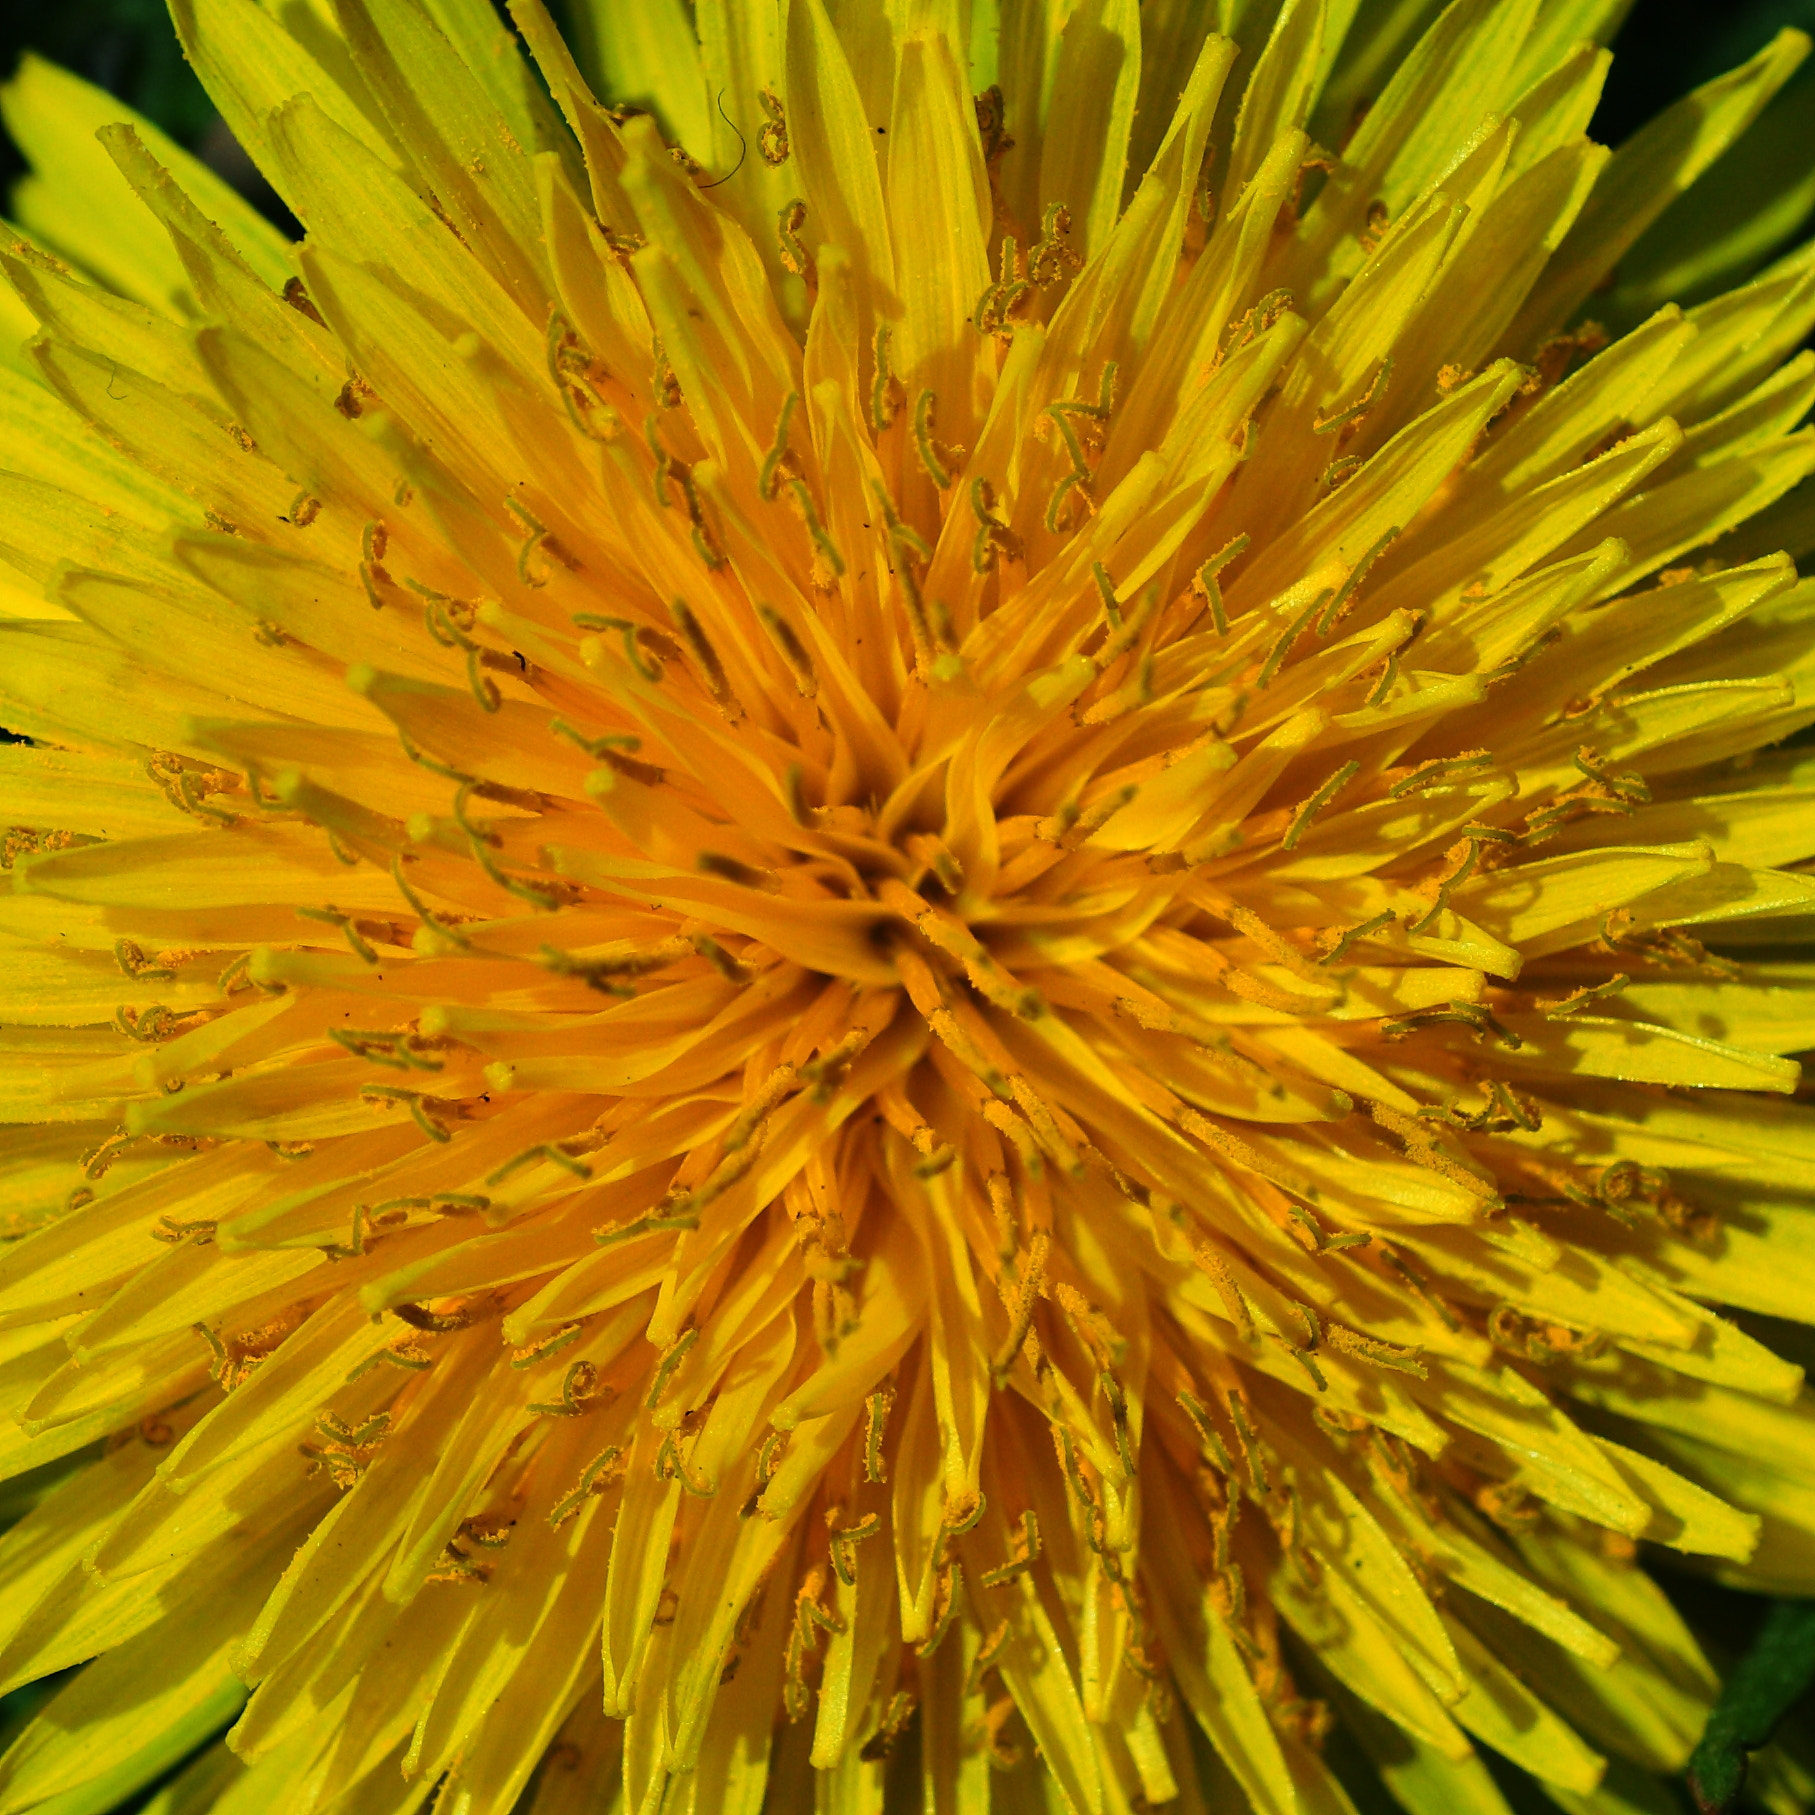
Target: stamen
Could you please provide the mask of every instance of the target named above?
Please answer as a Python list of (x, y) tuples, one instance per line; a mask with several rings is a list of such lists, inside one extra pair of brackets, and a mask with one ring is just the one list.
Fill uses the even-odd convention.
[(1228, 356), (1271, 330), (1281, 318), (1295, 307), (1296, 298), (1289, 289), (1279, 288), (1265, 295), (1232, 323), (1226, 332), (1216, 358), (1212, 363), (1212, 370), (1219, 369)]
[[(392, 859), (391, 872), (393, 879), (412, 910), (424, 926), (462, 949), (470, 949), (471, 942), (455, 927), (430, 911), (404, 877), (403, 868), (403, 856), (400, 852)], [(461, 777), (462, 782), (470, 778)]]
[(601, 1399), (598, 1371), (594, 1364), (585, 1359), (570, 1364), (563, 1377), (560, 1397), (557, 1401), (529, 1403), (525, 1409), (535, 1415), (566, 1418), (582, 1416), (596, 1407)]
[(1456, 778), (1473, 774), (1492, 765), (1494, 759), (1487, 750), (1476, 750), (1451, 758), (1433, 758), (1422, 761), (1408, 774), (1392, 784), (1388, 791), (1389, 798), (1396, 800), (1438, 785), (1446, 785)]
[(1382, 1103), (1372, 1102), (1367, 1105), (1370, 1117), (1376, 1124), (1401, 1141), (1407, 1158), (1416, 1164), (1436, 1172), (1478, 1197), (1495, 1198), (1494, 1186), (1437, 1146), (1428, 1118), (1408, 1116)]
[(946, 1511), (940, 1522), (940, 1530), (949, 1537), (961, 1537), (968, 1532), (975, 1532), (989, 1503), (981, 1491), (970, 1487), (966, 1492), (946, 1501)]
[(1219, 572), (1248, 549), (1251, 539), (1247, 532), (1238, 535), (1200, 566), (1192, 582), (1192, 591), (1205, 600), (1211, 612), (1214, 625), (1219, 636), (1227, 634), (1229, 626), (1218, 579)]
[(831, 1529), (829, 1536), (829, 1550), (835, 1573), (845, 1586), (854, 1587), (856, 1583), (856, 1545), (863, 1540), (878, 1534), (881, 1529), (881, 1519), (878, 1513), (872, 1511), (854, 1525)]
[[(698, 1214), (720, 1198), (750, 1172), (759, 1158), (763, 1142), (760, 1138), (721, 1159), (704, 1181), (672, 1202), (672, 1214), (689, 1215), (697, 1219)], [(766, 1135), (766, 1128), (759, 1122), (757, 1131)]]
[(1019, 1576), (1028, 1573), (1041, 1554), (1037, 1517), (1033, 1509), (1029, 1508), (1021, 1514), (1020, 1529), (1010, 1562), (980, 1575), (979, 1582), (982, 1587), (1000, 1587)]
[(212, 1245), (217, 1225), (215, 1221), (206, 1219), (180, 1220), (166, 1214), (150, 1232), (153, 1239), (172, 1246), (178, 1246), (189, 1240), (197, 1247)]
[(1357, 424), (1378, 402), (1384, 394), (1391, 377), (1394, 362), (1390, 355), (1383, 358), (1365, 392), (1353, 403), (1340, 410), (1327, 415), (1320, 412), (1314, 416), (1312, 428), (1315, 435), (1329, 435), (1351, 424)]
[(1258, 1433), (1249, 1421), (1247, 1402), (1238, 1389), (1229, 1389), (1225, 1395), (1225, 1400), (1252, 1490), (1264, 1499), (1271, 1491)]
[(696, 552), (708, 570), (715, 571), (725, 565), (725, 557), (718, 547), (706, 522), (697, 486), (690, 467), (681, 462), (670, 459), (670, 473), (681, 488), (685, 508), (690, 524), (690, 535)]
[(659, 508), (668, 509), (671, 503), (667, 482), (672, 463), (671, 458), (661, 440), (657, 419), (653, 413), (645, 417), (644, 425), (645, 439), (655, 462), (652, 480), (655, 502)]
[(1094, 513), (1095, 503), (1089, 492), (1085, 477), (1074, 471), (1063, 476), (1058, 482), (1050, 498), (1044, 521), (1046, 529), (1052, 534), (1062, 534), (1069, 525), (1063, 515), (1064, 507), (1074, 493), (1083, 499), (1087, 513)]
[(856, 1029), (846, 1035), (816, 1058), (800, 1066), (800, 1075), (811, 1084), (810, 1099), (816, 1103), (830, 1102), (835, 1091), (843, 1085), (851, 1066), (874, 1036), (866, 1029)]
[(475, 646), (466, 651), (466, 670), (470, 689), (476, 701), (485, 712), (494, 714), (501, 709), (502, 695), (495, 682), (481, 670), (481, 651)]
[(1113, 817), (1136, 798), (1139, 792), (1139, 784), (1128, 783), (1107, 792), (1087, 809), (1083, 809), (1075, 802), (1067, 802), (1057, 814), (1036, 824), (1036, 834), (1068, 850), (1075, 850), (1084, 844)]
[(963, 1577), (962, 1564), (954, 1559), (943, 1566), (936, 1581), (934, 1622), (928, 1635), (916, 1648), (916, 1655), (923, 1659), (933, 1655), (946, 1636), (958, 1611)]
[(1546, 1019), (1555, 1020), (1574, 1014), (1596, 1002), (1616, 996), (1628, 986), (1631, 980), (1626, 973), (1618, 973), (1602, 983), (1581, 986), (1562, 999), (1538, 1002), (1537, 1006)]
[(1483, 840), (1477, 836), (1466, 834), (1445, 853), (1445, 867), (1436, 880), (1432, 903), (1425, 912), (1407, 925), (1407, 931), (1414, 935), (1421, 933), (1448, 907), (1451, 892), (1472, 874), (1476, 866)]
[(489, 1186), (499, 1186), (536, 1163), (551, 1163), (584, 1180), (592, 1178), (592, 1168), (556, 1143), (540, 1143), (523, 1150), (495, 1169), (484, 1181)]
[(923, 389), (916, 400), (913, 421), (913, 436), (917, 452), (922, 466), (938, 490), (945, 491), (954, 483), (954, 478), (946, 463), (946, 459), (955, 459), (961, 451), (947, 448), (937, 441), (934, 436), (935, 394), (931, 389)]
[(736, 724), (745, 717), (744, 709), (731, 688), (720, 658), (685, 600), (677, 597), (670, 600), (669, 611), (704, 680), (711, 697), (729, 722)]
[(942, 1150), (937, 1131), (919, 1114), (898, 1082), (892, 1082), (877, 1094), (877, 1106), (888, 1125), (910, 1142), (922, 1156), (930, 1157)]
[(712, 937), (703, 933), (692, 933), (687, 936), (696, 954), (704, 959), (727, 981), (738, 984), (749, 983), (758, 974), (756, 968), (733, 957)]
[(818, 689), (817, 677), (806, 649), (788, 622), (770, 605), (759, 603), (756, 608), (758, 616), (776, 644), (794, 679), (797, 690), (804, 699), (815, 699)]
[(888, 361), (889, 343), (893, 328), (887, 323), (881, 323), (875, 330), (872, 346), (872, 360), (874, 371), (869, 410), (871, 425), (877, 435), (884, 433), (897, 418), (905, 395), (900, 382), (890, 373)]
[(877, 480), (872, 488), (883, 515), (893, 562), (893, 569), (906, 608), (917, 669), (924, 673), (930, 669), (934, 644), (932, 631), (917, 577), (912, 567), (912, 561), (930, 562), (932, 553), (918, 533), (900, 520), (885, 487)]
[(1022, 277), (1016, 238), (1011, 234), (1005, 234), (1001, 244), (997, 279), (986, 286), (973, 312), (973, 321), (979, 332), (993, 337), (1005, 345), (1011, 340), (1014, 322), (1025, 312), (1027, 300), (1033, 295), (1034, 285)]
[(578, 1341), (585, 1331), (585, 1322), (575, 1322), (556, 1329), (526, 1346), (513, 1349), (510, 1353), (508, 1364), (512, 1369), (521, 1370), (549, 1358)]
[(1316, 634), (1323, 638), (1347, 614), (1356, 593), (1374, 562), (1401, 533), (1397, 525), (1387, 529), (1361, 556), (1333, 598), (1328, 608), (1317, 624)]
[[(1207, 1408), (1189, 1392), (1181, 1390), (1176, 1395), (1177, 1402), (1184, 1411), (1194, 1427), (1205, 1459), (1226, 1476), (1233, 1477), (1236, 1471), (1236, 1464), (1211, 1421)], [(1226, 1547), (1226, 1533), (1223, 1540)]]
[(1115, 1375), (1109, 1369), (1103, 1369), (1098, 1375), (1098, 1384), (1110, 1406), (1112, 1426), (1124, 1484), (1135, 1480), (1136, 1466), (1128, 1431), (1128, 1411), (1125, 1393)]
[(1445, 1006), (1416, 1010), (1404, 1016), (1379, 1022), (1379, 1033), (1384, 1040), (1395, 1041), (1432, 1027), (1452, 1024), (1469, 1027), (1480, 1041), (1492, 1037), (1511, 1050), (1522, 1048), (1523, 1041), (1500, 1023), (1490, 1010), (1478, 1004), (1453, 1002)]
[(592, 1231), (593, 1240), (599, 1247), (607, 1247), (655, 1233), (676, 1233), (697, 1230), (700, 1218), (693, 1212), (669, 1214), (652, 1211), (625, 1223), (599, 1226)]
[(1038, 1019), (1047, 1009), (1039, 993), (1016, 984), (961, 921), (932, 905), (901, 882), (892, 878), (882, 881), (877, 890), (878, 899), (910, 921), (929, 943), (963, 964), (968, 983), (990, 1002), (1026, 1020)]
[(1091, 571), (1102, 599), (1105, 616), (1112, 631), (1121, 628), (1122, 620), (1115, 594), (1114, 582), (1105, 565), (1101, 561), (1092, 563)]
[(524, 527), (527, 537), (519, 549), (516, 561), (517, 577), (523, 584), (534, 589), (545, 587), (550, 577), (550, 570), (545, 564), (532, 570), (532, 559), (539, 552), (544, 550), (553, 557), (559, 553), (546, 528), (518, 499), (506, 496), (505, 505)]
[(773, 92), (765, 88), (759, 91), (758, 100), (766, 117), (765, 122), (758, 130), (757, 137), (760, 155), (768, 166), (777, 167), (786, 162), (790, 154), (790, 141), (783, 103)]
[[(1058, 483), (1047, 511), (1046, 525), (1050, 533), (1062, 533), (1059, 517), (1064, 502), (1075, 493), (1084, 501), (1087, 512), (1094, 513), (1096, 506), (1091, 487), (1095, 475), (1090, 456), (1099, 455), (1103, 445), (1104, 425), (1112, 410), (1117, 374), (1116, 362), (1106, 362), (1100, 377), (1098, 399), (1094, 402), (1078, 397), (1059, 398), (1048, 405), (1035, 425), (1036, 436), (1045, 440), (1048, 428), (1057, 430), (1065, 446), (1071, 469)], [(1072, 422), (1075, 416), (1083, 425), (1082, 430)]]
[(678, 1366), (698, 1340), (700, 1332), (696, 1326), (681, 1332), (663, 1352), (659, 1360), (644, 1402), (645, 1410), (655, 1410), (659, 1405)]
[[(1321, 965), (1334, 965), (1343, 959), (1351, 944), (1395, 923), (1395, 916), (1392, 910), (1384, 910), (1371, 918), (1345, 929), (1341, 929), (1317, 961)], [(1319, 935), (1319, 943), (1324, 944), (1329, 940), (1330, 934)]]
[(1007, 1301), (1010, 1313), (1010, 1327), (991, 1364), (992, 1382), (997, 1391), (1005, 1389), (1015, 1361), (1027, 1340), (1038, 1305), (1046, 1290), (1045, 1268), (1049, 1249), (1049, 1238), (1042, 1232), (1034, 1235), (1030, 1241), (1012, 1301)]
[[(594, 411), (602, 407), (595, 388), (609, 375), (603, 366), (583, 344), (567, 318), (557, 306), (551, 310), (545, 337), (545, 354), (549, 379), (560, 396), (571, 424), (586, 438), (601, 442), (611, 437), (591, 420)], [(607, 420), (615, 420), (615, 412), (605, 409)]]
[[(973, 1658), (966, 1680), (966, 1694), (978, 1693), (1010, 1636), (1011, 1624), (1004, 1618), (983, 1640)], [(998, 1736), (1001, 1727), (1016, 1709), (1012, 1696), (1005, 1696), (992, 1705), (986, 1717), (986, 1732), (990, 1746), (990, 1757), (1010, 1767), (1020, 1761), (1018, 1752), (1004, 1746)]]
[(688, 939), (678, 935), (646, 947), (628, 949), (624, 952), (594, 959), (577, 959), (546, 943), (539, 948), (539, 961), (546, 969), (561, 975), (577, 976), (598, 992), (621, 997), (634, 996), (635, 991), (620, 984), (616, 979), (637, 977), (659, 971), (695, 953), (695, 945)]
[[(663, 670), (658, 661), (645, 661), (642, 651), (654, 641), (654, 633), (626, 618), (585, 613), (574, 613), (571, 621), (580, 629), (594, 631), (617, 630), (622, 636), (626, 660), (644, 680), (655, 684), (663, 678)], [(605, 755), (603, 749), (594, 749), (593, 754)], [(602, 743), (614, 740), (598, 740)]]
[(1287, 654), (1320, 611), (1331, 594), (1331, 588), (1317, 594), (1305, 608), (1282, 631), (1271, 647), (1255, 680), (1255, 686), (1262, 691), (1270, 686)]
[(652, 335), (653, 374), (653, 387), (660, 406), (667, 409), (679, 408), (682, 402), (681, 387), (666, 354), (661, 335)]
[(865, 1405), (864, 1470), (865, 1480), (872, 1483), (886, 1483), (888, 1478), (886, 1462), (882, 1448), (888, 1418), (895, 1399), (895, 1387), (887, 1384), (866, 1396)]
[(1326, 1392), (1328, 1387), (1327, 1379), (1312, 1353), (1307, 1349), (1295, 1346), (1282, 1336), (1276, 1335), (1272, 1338), (1282, 1346), (1290, 1358), (1302, 1368), (1318, 1393)]
[(136, 981), (174, 980), (176, 971), (165, 964), (153, 964), (136, 941), (123, 937), (114, 940), (113, 953), (117, 965), (126, 976)]
[(917, 1706), (916, 1697), (908, 1690), (897, 1690), (891, 1697), (877, 1731), (862, 1748), (859, 1756), (865, 1763), (885, 1762), (891, 1756), (900, 1737), (910, 1723)]
[(972, 565), (974, 571), (981, 574), (993, 571), (999, 554), (1011, 559), (1019, 558), (1021, 551), (1018, 540), (1004, 521), (995, 514), (996, 494), (987, 478), (980, 476), (973, 480), (970, 490), (971, 509), (979, 524), (973, 544)]
[(1357, 1359), (1385, 1368), (1410, 1374), (1422, 1380), (1428, 1377), (1428, 1370), (1420, 1363), (1420, 1349), (1390, 1343), (1380, 1338), (1351, 1330), (1339, 1324), (1331, 1324), (1324, 1333), (1329, 1346)]
[(1205, 1244), (1195, 1250), (1193, 1258), (1215, 1287), (1240, 1335), (1251, 1342), (1256, 1336), (1256, 1327), (1251, 1310), (1227, 1258), (1215, 1247)]
[(804, 478), (795, 477), (788, 482), (789, 503), (807, 530), (815, 551), (813, 583), (819, 590), (830, 591), (835, 580), (843, 576), (846, 570), (842, 555), (821, 522), (810, 491)]
[(814, 286), (815, 264), (798, 235), (808, 216), (807, 203), (796, 197), (784, 205), (777, 214), (778, 260), (786, 271), (807, 281), (810, 291)]
[(1297, 808), (1282, 840), (1282, 849), (1289, 851), (1295, 849), (1300, 839), (1318, 814), (1359, 773), (1359, 759), (1351, 759), (1334, 773)]
[(1333, 1253), (1352, 1248), (1368, 1246), (1374, 1238), (1367, 1232), (1347, 1232), (1330, 1235), (1317, 1218), (1306, 1206), (1291, 1202), (1285, 1207), (1290, 1221), (1287, 1231), (1300, 1238), (1307, 1251), (1317, 1254)]
[(402, 1337), (355, 1367), (345, 1378), (345, 1384), (351, 1385), (368, 1373), (381, 1366), (390, 1365), (412, 1372), (427, 1372), (434, 1366), (433, 1357), (425, 1353), (413, 1337)]
[(790, 390), (782, 405), (774, 440), (759, 472), (759, 495), (766, 501), (773, 501), (783, 478), (795, 475), (799, 470), (789, 448), (789, 431), (793, 412), (800, 401), (799, 392)]
[(712, 851), (701, 851), (696, 854), (695, 867), (700, 873), (716, 877), (750, 889), (771, 890), (777, 885), (774, 872), (756, 868), (726, 854)]
[(1051, 1427), (1066, 1481), (1079, 1505), (1086, 1515), (1085, 1544), (1098, 1558), (1104, 1572), (1117, 1586), (1125, 1589), (1126, 1583), (1119, 1557), (1108, 1540), (1108, 1526), (1102, 1505), (1086, 1473), (1070, 1432), (1057, 1424)]
[(397, 734), (399, 744), (408, 759), (430, 772), (459, 784), (474, 782), (475, 777), (440, 762), (418, 749), (400, 727)]
[(327, 1031), (329, 1037), (354, 1056), (395, 1069), (437, 1072), (444, 1069), (444, 1061), (428, 1057), (413, 1049), (410, 1043), (414, 1037), (409, 1031), (360, 1030), (330, 1027)]
[(1041, 287), (1047, 287), (1083, 266), (1083, 256), (1068, 243), (1072, 222), (1070, 212), (1061, 203), (1048, 203), (1043, 212), (1040, 237), (1029, 249), (1027, 267), (1028, 280)]
[(448, 1143), (452, 1137), (450, 1131), (430, 1114), (420, 1093), (397, 1087), (374, 1085), (363, 1085), (359, 1092), (361, 1099), (370, 1102), (399, 1102), (405, 1105), (413, 1119), (426, 1135), (438, 1143)]
[(773, 1071), (750, 1102), (742, 1109), (722, 1139), (722, 1151), (727, 1154), (742, 1151), (778, 1105), (799, 1089), (799, 1074), (793, 1065), (784, 1063)]
[(932, 833), (915, 833), (904, 841), (906, 852), (931, 869), (948, 896), (957, 897), (964, 888), (964, 871), (958, 859), (943, 839)]
[(791, 1435), (784, 1431), (771, 1431), (765, 1438), (759, 1450), (756, 1474), (757, 1485), (759, 1493), (767, 1489), (785, 1454)]
[(1591, 747), (1584, 745), (1575, 753), (1574, 764), (1580, 772), (1609, 791), (1618, 800), (1634, 803), (1646, 803), (1652, 799), (1651, 790), (1642, 777), (1634, 773), (1615, 772), (1605, 766)]
[(1377, 1250), (1383, 1262), (1401, 1277), (1407, 1286), (1452, 1334), (1460, 1329), (1459, 1321), (1442, 1298), (1432, 1288), (1429, 1281), (1394, 1247), (1383, 1241)]
[(610, 1445), (586, 1465), (575, 1488), (555, 1502), (547, 1516), (550, 1528), (558, 1530), (580, 1511), (586, 1498), (606, 1493), (622, 1480), (624, 1472), (622, 1464), (623, 1451), (619, 1445)]

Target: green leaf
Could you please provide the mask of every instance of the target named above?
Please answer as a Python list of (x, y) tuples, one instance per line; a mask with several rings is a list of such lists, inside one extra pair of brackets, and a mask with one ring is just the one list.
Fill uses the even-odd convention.
[(1688, 1765), (1687, 1781), (1702, 1815), (1721, 1815), (1735, 1807), (1746, 1778), (1749, 1753), (1765, 1745), (1778, 1723), (1815, 1680), (1815, 1602), (1784, 1601), (1771, 1608), (1752, 1647), (1731, 1673)]

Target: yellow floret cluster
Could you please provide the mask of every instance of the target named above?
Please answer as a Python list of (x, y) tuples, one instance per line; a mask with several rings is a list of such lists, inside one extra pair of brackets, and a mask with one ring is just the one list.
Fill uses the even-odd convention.
[(1353, 1807), (1325, 1742), (1338, 1726), (1410, 1810), (1505, 1815), (1483, 1747), (1585, 1812), (1634, 1772), (1680, 1769), (1719, 1687), (1691, 1629), (1637, 1557), (1643, 1540), (1744, 1587), (1815, 1590), (1815, 1419), (1789, 1328), (1815, 1311), (1815, 1134), (1792, 1055), (1815, 1046), (1815, 761), (1784, 738), (1815, 719), (1815, 591), (1785, 554), (1815, 461), (1815, 252), (1770, 263), (1739, 142), (1808, 49), (1792, 32), (1610, 153), (1586, 137), (1621, 7), (1606, 0), (1170, 6), (637, 0), (563, 42), (538, 0), (514, 0), (524, 51), (482, 0), (174, 0), (187, 53), (307, 235), (294, 245), (182, 151), (71, 78), (29, 63), (4, 102), (37, 171), (18, 191), (0, 397), (0, 701), (0, 1011), (0, 1452), (21, 1518), (0, 1540), (0, 1688), (80, 1665), (0, 1759), (0, 1810), (110, 1807), (194, 1751), (160, 1815), (530, 1815), (1205, 1810), (1334, 1815)]

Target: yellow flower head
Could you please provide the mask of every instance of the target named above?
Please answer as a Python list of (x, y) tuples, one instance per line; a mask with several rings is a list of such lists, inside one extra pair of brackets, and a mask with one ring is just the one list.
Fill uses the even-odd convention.
[(0, 899), (0, 1448), (19, 1521), (0, 1542), (0, 1685), (78, 1666), (0, 1761), (0, 1810), (108, 1808), (213, 1736), (158, 1808), (357, 1815), (803, 1811), (1345, 1811), (1333, 1723), (1413, 1811), (1503, 1812), (1477, 1741), (1587, 1810), (1605, 1769), (1680, 1767), (1717, 1684), (1633, 1541), (1674, 1546), (1736, 1584), (1815, 1590), (1815, 1418), (1783, 1332), (1813, 1307), (1815, 1132), (1787, 1054), (1815, 1045), (1813, 763), (1779, 741), (1815, 717), (1815, 591), (1778, 552), (1811, 467), (1815, 253), (1753, 273), (1778, 227), (1738, 140), (1808, 48), (1791, 33), (1609, 154), (1586, 138), (1619, 0), (1346, 1), (598, 0), (571, 53), (536, 0), (512, 6), (534, 66), (481, 0), (174, 0), (179, 31), (220, 110), (307, 230), (294, 246), (180, 150), (65, 75), (29, 64), (5, 105), (38, 170), (17, 193), (0, 468), (0, 776), (9, 865)]

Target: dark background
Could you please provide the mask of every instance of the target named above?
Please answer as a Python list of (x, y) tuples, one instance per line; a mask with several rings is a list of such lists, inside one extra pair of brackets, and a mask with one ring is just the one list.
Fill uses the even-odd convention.
[[(293, 232), (280, 203), (229, 137), (181, 54), (161, 0), (0, 0), (0, 78), (10, 74), (21, 53), (29, 49), (66, 66), (113, 93), (196, 152)], [(1616, 56), (1592, 132), (1614, 145), (1678, 94), (1747, 59), (1786, 24), (1815, 33), (1815, 0), (1638, 0), (1614, 46)], [(1702, 1585), (1671, 1571), (1668, 1585), (1721, 1667), (1745, 1649), (1763, 1609), (1762, 1602)], [(1331, 1756), (1365, 1815), (1398, 1814), (1357, 1759)], [(1493, 1761), (1503, 1789), (1520, 1815), (1558, 1815), (1557, 1808), (1520, 1774)], [(0, 1743), (9, 1737), (45, 1690), (36, 1685), (0, 1703)], [(0, 196), (23, 169), (17, 151), (0, 129)], [(1807, 1699), (1785, 1726), (1815, 1725), (1815, 1712)], [(1675, 1805), (1688, 1814), (1687, 1798)]]
[(1785, 25), (1815, 33), (1815, 0), (1638, 0), (1613, 46), (1615, 54), (1601, 106), (1591, 129), (1594, 136), (1613, 145), (1676, 96), (1747, 59)]

